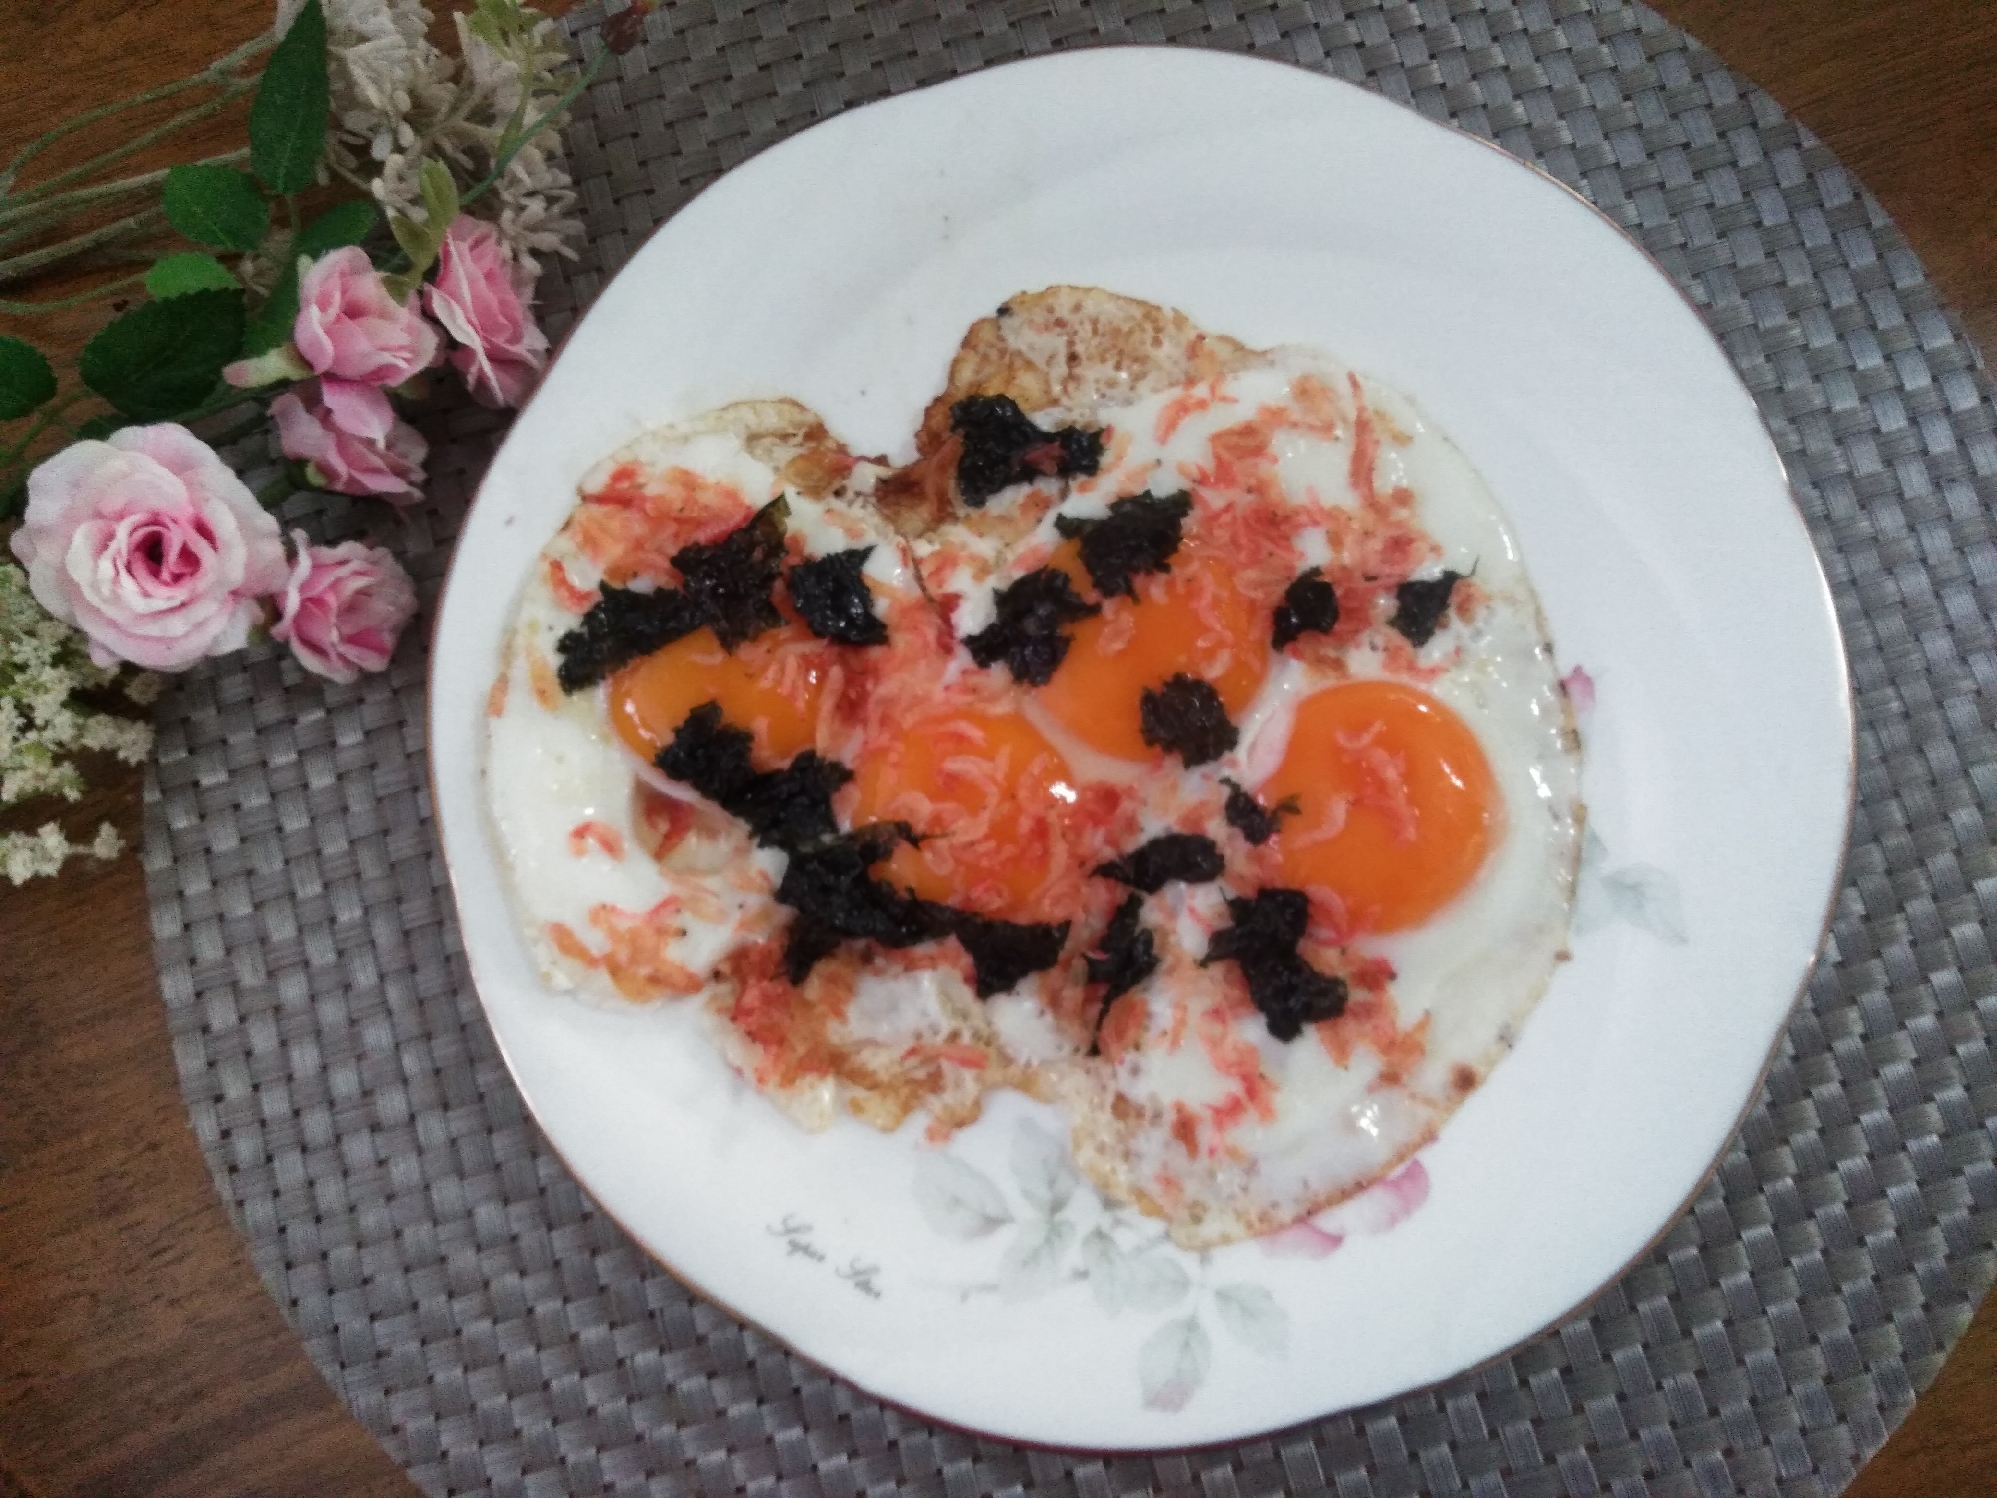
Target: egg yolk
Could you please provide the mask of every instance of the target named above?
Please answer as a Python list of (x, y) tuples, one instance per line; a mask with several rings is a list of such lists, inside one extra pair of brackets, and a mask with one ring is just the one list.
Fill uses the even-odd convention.
[(1284, 761), (1257, 794), (1266, 806), (1294, 797), (1298, 810), (1278, 823), (1277, 844), (1285, 879), (1293, 886), (1326, 888), (1338, 897), (1353, 931), (1389, 932), (1418, 925), (1456, 896), (1473, 879), (1501, 828), (1502, 805), (1488, 761), (1473, 731), (1455, 712), (1430, 694), (1394, 681), (1357, 681), (1331, 687), (1300, 702)]
[[(1182, 553), (1173, 559), (1171, 572), (1147, 574), (1136, 580), (1136, 599), (1110, 600), (1102, 613), (1073, 626), (1070, 649), (1038, 699), (1068, 730), (1097, 751), (1125, 760), (1142, 762), (1158, 758), (1162, 752), (1144, 743), (1140, 727), (1141, 695), (1181, 672), (1207, 681), (1216, 689), (1230, 717), (1238, 719), (1260, 687), (1269, 667), (1270, 616), (1241, 593), (1224, 564), (1211, 556)], [(1086, 592), (1087, 578), (1071, 545), (1058, 551), (1051, 564), (1069, 572)]]
[(705, 626), (616, 672), (609, 681), (610, 718), (618, 734), (629, 747), (648, 761), (655, 759), (694, 708), (711, 701), (718, 703), (724, 722), (753, 733), (753, 758), (768, 768), (776, 768), (813, 743), (824, 674), (822, 648), (804, 627), (792, 623), (745, 642), (731, 654)]
[(876, 873), (919, 896), (1006, 919), (1035, 916), (1041, 892), (1073, 862), (1068, 811), (1079, 798), (1064, 758), (1026, 719), (1009, 712), (950, 711), (906, 724), (895, 744), (872, 746), (859, 760), (850, 823), (856, 827), (872, 821), (907, 821), (925, 840), (918, 846), (902, 845)]

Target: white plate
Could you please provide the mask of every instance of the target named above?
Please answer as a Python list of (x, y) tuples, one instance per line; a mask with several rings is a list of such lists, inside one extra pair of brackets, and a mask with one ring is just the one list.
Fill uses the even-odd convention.
[[(499, 451), (459, 542), (433, 660), (431, 738), (439, 814), (473, 974), (499, 1043), (537, 1119), (582, 1182), (641, 1243), (698, 1290), (873, 1393), (951, 1423), (1036, 1442), (1094, 1448), (1179, 1446), (1246, 1436), (1396, 1395), (1495, 1356), (1580, 1305), (1646, 1247), (1695, 1191), (1748, 1106), (1822, 935), (1849, 817), (1852, 725), (1839, 636), (1822, 574), (1754, 407), (1693, 310), (1639, 250), (1565, 189), (1492, 148), (1358, 89), (1281, 65), (1192, 50), (1117, 48), (1023, 62), (842, 114), (734, 170), (659, 230), (597, 300)], [(481, 712), (512, 598), (589, 465), (645, 427), (745, 397), (791, 394), (816, 408), (855, 450), (902, 452), (962, 330), (1016, 290), (1086, 282), (1172, 305), (1245, 342), (1315, 344), (1411, 393), (1479, 466), (1514, 521), (1564, 666), (1585, 665), (1600, 698), (1584, 725), (1591, 838), (1573, 951), (1515, 1050), (1406, 1173), (1274, 1254), (1262, 1243), (1185, 1256), (1069, 1185), (1036, 1105), (1010, 1097), (949, 1145), (949, 1160), (851, 1123), (806, 1136), (730, 1075), (671, 1007), (608, 1011), (544, 992), (511, 920), (480, 801)]]

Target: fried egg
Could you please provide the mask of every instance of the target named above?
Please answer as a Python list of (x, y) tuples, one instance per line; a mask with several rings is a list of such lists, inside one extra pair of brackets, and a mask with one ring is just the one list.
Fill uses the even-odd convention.
[[(643, 438), (584, 477), (578, 506), (524, 589), (489, 706), (486, 794), (521, 925), (552, 985), (629, 999), (700, 1002), (729, 1063), (801, 1123), (819, 1127), (842, 1110), (884, 1129), (920, 1115), (932, 1140), (973, 1119), (993, 1088), (1017, 1088), (1067, 1111), (1076, 1160), (1107, 1198), (1139, 1206), (1196, 1249), (1282, 1227), (1365, 1187), (1425, 1142), (1503, 1054), (1563, 955), (1581, 826), (1578, 744), (1536, 598), (1504, 516), (1473, 469), (1408, 399), (1309, 350), (1253, 351), (1191, 331), (1124, 380), (1088, 370), (1103, 321), (1044, 326), (1052, 292), (1015, 302), (1053, 369), (1085, 370), (1027, 412), (992, 405), (989, 384), (925, 420), (920, 457), (900, 470), (850, 457), (807, 410), (787, 402), (746, 403)], [(1127, 326), (1141, 304), (1077, 293)], [(817, 595), (840, 578), (840, 613)]]

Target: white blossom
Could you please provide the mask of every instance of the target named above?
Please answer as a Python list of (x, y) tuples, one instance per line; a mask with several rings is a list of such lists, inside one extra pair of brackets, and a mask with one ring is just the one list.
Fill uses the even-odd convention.
[[(335, 172), (366, 188), (385, 213), (426, 223), (418, 181), (425, 160), (443, 161), (465, 193), (491, 173), (522, 128), (546, 119), (473, 210), (494, 220), (512, 256), (527, 270), (538, 275), (540, 255), (575, 253), (570, 243), (582, 234), (572, 179), (565, 168), (558, 119), (547, 118), (574, 75), (555, 21), (516, 0), (476, 0), (469, 12), (453, 15), (462, 59), (454, 59), (429, 42), (430, 12), (419, 0), (323, 0), (328, 28), (331, 115), (326, 161)], [(305, 0), (278, 0), (279, 32), (293, 21)], [(260, 285), (263, 265), (249, 267)]]
[[(22, 568), (0, 562), (0, 809), (47, 796), (74, 801), (82, 795), (85, 783), (71, 756), (79, 752), (110, 752), (129, 764), (141, 763), (151, 751), (154, 734), (146, 722), (99, 711), (76, 700), (75, 692), (106, 688), (120, 673), (91, 663), (83, 635), (45, 613), (30, 592)], [(37, 832), (0, 834), (0, 868), (14, 883), (58, 871), (69, 856), (86, 850), (107, 858), (117, 851), (117, 834), (106, 826), (88, 850), (71, 844), (58, 824), (48, 823)], [(128, 681), (126, 695), (145, 701), (158, 692), (158, 678)]]
[(58, 825), (52, 822), (43, 825), (37, 833), (0, 833), (0, 869), (16, 886), (34, 877), (45, 877), (57, 873), (73, 848)]
[(72, 843), (57, 823), (45, 823), (36, 833), (15, 832), (0, 834), (0, 871), (16, 886), (31, 878), (52, 876), (58, 872), (69, 857), (85, 854), (107, 861), (116, 857), (125, 845), (116, 830), (109, 822), (101, 823), (92, 842), (86, 846)]
[(538, 254), (558, 253), (575, 259), (576, 252), (569, 241), (580, 238), (584, 227), (570, 212), (578, 199), (569, 176), (558, 157), (542, 149), (537, 143), (523, 147), (494, 187), (500, 205), (496, 222), (501, 238), (515, 261), (533, 276), (539, 277)]
[[(333, 164), (353, 174), (393, 152), (415, 146), (426, 123), (449, 112), (455, 101), (452, 60), (428, 40), (429, 13), (419, 0), (322, 0), (327, 29), (330, 108), (328, 155)], [(279, 34), (289, 29), (305, 0), (279, 0), (276, 23)]]
[(421, 202), (419, 178), (423, 158), (392, 152), (383, 161), (371, 187), (372, 195), (386, 214), (404, 216), (420, 223), (426, 221), (427, 213)]

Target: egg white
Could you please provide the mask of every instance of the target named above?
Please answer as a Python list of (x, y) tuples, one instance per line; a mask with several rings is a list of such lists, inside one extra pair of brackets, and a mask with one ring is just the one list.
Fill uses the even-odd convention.
[[(1218, 984), (1216, 972), (1172, 963), (1136, 991), (1149, 1001), (1150, 1031), (1115, 1066), (1088, 1057), (1048, 1019), (1036, 979), (981, 1005), (947, 967), (863, 976), (840, 1033), (855, 1050), (886, 1062), (910, 1045), (967, 1036), (998, 1046), (1016, 1063), (992, 1076), (1068, 1106), (1077, 1160), (1107, 1196), (1161, 1213), (1179, 1242), (1199, 1248), (1284, 1224), (1366, 1186), (1431, 1137), (1476, 1081), (1503, 1055), (1563, 956), (1580, 839), (1579, 746), (1537, 600), (1503, 513), (1474, 469), (1409, 399), (1367, 379), (1364, 393), (1384, 422), (1376, 482), (1414, 490), (1420, 523), (1442, 550), (1435, 566), (1474, 576), (1487, 600), (1472, 624), (1444, 628), (1418, 657), (1440, 673), (1421, 684), (1469, 724), (1491, 762), (1504, 829), (1471, 885), (1420, 927), (1356, 943), (1394, 966), (1393, 995), (1404, 1028), (1427, 1018), (1426, 1050), (1411, 1072), (1383, 1083), (1379, 1058), (1362, 1046), (1341, 1067), (1311, 1035), (1277, 1043), (1258, 1015), (1234, 1022), (1275, 1086), (1275, 1117), (1236, 1124), (1218, 1151), (1192, 1160), (1169, 1128), (1175, 1103), (1200, 1108), (1225, 1098), (1231, 1085), (1199, 1046), (1162, 1044), (1175, 986)], [(632, 794), (640, 777), (670, 789), (611, 733), (600, 687), (551, 703), (533, 690), (574, 618), (556, 599), (541, 565), (524, 586), (489, 727), (485, 772), (488, 805), (523, 930), (551, 985), (601, 992), (602, 977), (548, 940), (551, 922), (585, 934), (594, 905), (642, 911), (671, 896), (696, 911), (671, 946), (672, 959), (705, 976), (735, 947), (781, 928), (766, 894), (783, 872), (784, 853), (755, 847), (738, 829), (661, 865), (641, 851)], [(823, 501), (800, 497), (752, 448), (741, 422), (713, 418), (644, 436), (584, 479), (585, 493), (621, 461), (655, 474), (677, 465), (735, 485), (755, 504), (789, 493), (790, 529), (813, 555), (873, 544), (866, 574), (883, 587), (952, 595), (959, 639), (991, 622), (997, 590), (1019, 575), (1013, 560), (1056, 545), (1055, 518), (1100, 516), (1116, 497), (1184, 488), (1178, 469), (1207, 458), (1213, 433), (1288, 397), (1293, 379), (1308, 373), (1343, 391), (1348, 371), (1312, 351), (1278, 350), (1226, 379), (1221, 398), (1157, 442), (1157, 416), (1176, 391), (1074, 417), (1121, 433), (1116, 462), (1094, 481), (1020, 486), (923, 539), (899, 538), (868, 502), (872, 470)], [(1172, 829), (1185, 805), (1221, 803), (1223, 777), (1257, 788), (1282, 761), (1299, 701), (1330, 682), (1298, 659), (1279, 656), (1240, 721), (1241, 741), (1230, 755), (1183, 774), (1144, 810), (1146, 836)], [(1285, 429), (1275, 450), (1285, 492), (1351, 508), (1351, 423), (1332, 437)], [(1218, 886), (1170, 886), (1146, 899), (1146, 925), (1191, 960), (1226, 920), (1227, 876)], [(1083, 779), (1127, 779), (1134, 770), (1089, 748), (1029, 701), (1025, 711)], [(825, 1082), (774, 1099), (800, 1121), (816, 1127), (855, 1100)], [(572, 846), (571, 829), (588, 820), (616, 829), (624, 856)], [(1293, 539), (1306, 566), (1332, 561), (1326, 534), (1300, 516)], [(564, 534), (546, 550), (583, 589), (599, 578)], [(1346, 660), (1355, 677), (1391, 675), (1383, 649), (1362, 642)], [(717, 1042), (746, 1071), (754, 1060), (726, 1023), (716, 1023)], [(1049, 502), (1047, 513), (1018, 540), (1023, 505)], [(727, 996), (715, 985), (706, 1000), (718, 1016)], [(1041, 413), (1050, 428), (1070, 413)]]

